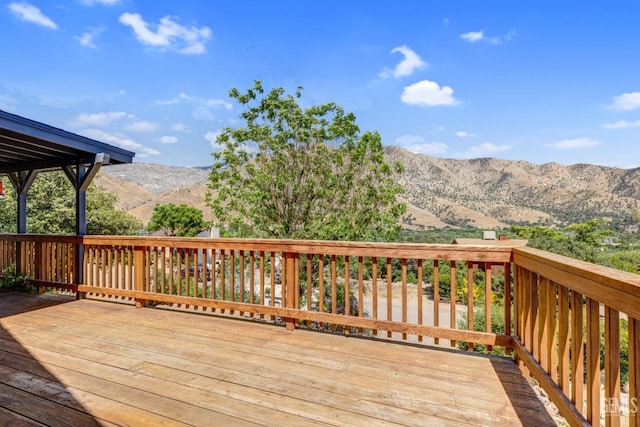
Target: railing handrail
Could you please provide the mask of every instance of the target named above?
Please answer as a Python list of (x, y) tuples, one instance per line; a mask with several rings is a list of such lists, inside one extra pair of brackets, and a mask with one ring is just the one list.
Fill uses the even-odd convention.
[[(640, 275), (635, 274), (611, 268), (532, 248), (513, 248), (513, 262), (535, 273), (539, 273), (550, 280), (577, 292), (592, 299), (603, 303), (607, 306), (629, 315), (637, 319), (640, 318)], [(581, 280), (575, 280), (577, 276)]]
[(435, 244), (369, 242), (272, 239), (207, 238), (198, 238), (142, 236), (83, 236), (83, 244), (104, 244), (146, 246), (187, 246), (191, 248), (212, 248), (257, 251), (290, 252), (309, 254), (324, 254), (329, 253), (341, 256), (368, 256), (406, 258), (434, 258), (444, 260), (455, 260), (471, 256), (473, 261), (502, 263), (511, 261), (511, 249), (503, 247), (447, 245)]

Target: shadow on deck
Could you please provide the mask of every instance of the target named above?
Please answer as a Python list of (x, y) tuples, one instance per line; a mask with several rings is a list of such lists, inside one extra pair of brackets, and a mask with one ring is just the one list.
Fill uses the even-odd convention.
[(130, 306), (89, 300), (74, 301), (67, 297), (7, 293), (0, 296), (0, 423), (23, 420), (26, 424), (63, 425), (345, 425), (556, 425), (512, 360), (450, 350), (300, 330), (290, 332), (281, 327), (254, 322), (165, 310), (135, 309)]

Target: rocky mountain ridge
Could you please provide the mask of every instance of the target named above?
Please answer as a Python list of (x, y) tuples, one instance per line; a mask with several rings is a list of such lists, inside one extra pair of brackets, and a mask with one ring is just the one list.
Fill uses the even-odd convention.
[[(515, 224), (563, 225), (596, 217), (620, 217), (635, 209), (640, 209), (640, 169), (624, 169), (585, 164), (566, 166), (555, 163), (539, 165), (523, 161), (515, 161), (486, 158), (463, 160), (437, 158), (411, 153), (399, 147), (385, 147), (387, 161), (400, 162), (405, 170), (396, 176), (397, 181), (406, 189), (403, 198), (408, 204), (409, 209), (403, 221), (406, 228), (472, 226), (480, 228), (500, 228)], [(203, 210), (206, 218), (210, 218), (210, 211), (205, 202), (208, 174), (206, 168), (175, 167), (144, 163), (104, 167), (96, 180), (97, 184), (118, 197), (118, 206), (147, 223), (156, 203), (185, 203)]]

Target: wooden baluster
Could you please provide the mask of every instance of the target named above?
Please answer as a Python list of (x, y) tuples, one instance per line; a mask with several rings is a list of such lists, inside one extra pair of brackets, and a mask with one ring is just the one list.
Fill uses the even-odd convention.
[[(43, 280), (43, 268), (45, 263), (44, 242), (36, 242), (36, 258), (35, 260), (36, 264), (36, 268), (35, 273), (33, 278), (36, 280)], [(38, 289), (38, 293), (44, 293), (45, 288), (39, 285)]]
[(177, 254), (174, 248), (170, 248), (169, 259), (169, 284), (170, 282), (169, 293), (171, 295), (173, 295), (178, 293), (175, 282), (174, 271), (176, 268), (174, 259), (174, 255), (175, 253), (177, 257)]
[(620, 427), (620, 383), (621, 379), (620, 364), (620, 317), (618, 311), (609, 307), (605, 306), (605, 358), (604, 362), (605, 378), (605, 423), (607, 427)]
[[(393, 320), (392, 313), (392, 297), (393, 299), (392, 292), (392, 260), (389, 256), (386, 259), (386, 266), (387, 286), (386, 290), (387, 312), (387, 317), (386, 319), (390, 321)], [(390, 338), (392, 337), (392, 332), (387, 330), (387, 337)]]
[[(265, 305), (265, 252), (260, 250), (260, 262), (259, 266), (260, 272), (259, 271), (260, 277), (260, 305)], [(259, 317), (262, 319), (264, 318), (264, 314), (261, 313)]]
[[(331, 313), (336, 314), (337, 312), (337, 288), (336, 279), (337, 275), (336, 266), (336, 255), (331, 255)], [(337, 325), (332, 323), (332, 328), (335, 332)]]
[[(424, 295), (423, 280), (423, 260), (418, 258), (417, 263), (418, 289), (418, 317), (417, 321), (418, 325), (423, 325), (423, 299)], [(439, 265), (438, 260), (434, 260), (434, 284), (433, 282), (434, 290), (434, 326), (439, 326)], [(423, 336), (418, 334), (418, 342), (423, 342)], [(436, 345), (439, 344), (439, 338), (436, 337), (434, 341)]]
[(629, 330), (628, 335), (629, 351), (628, 355), (629, 359), (629, 426), (640, 427), (640, 321), (630, 317), (628, 325)]
[[(199, 265), (199, 261), (201, 258), (200, 254), (200, 250), (197, 249), (193, 250), (192, 248), (191, 253), (192, 257), (192, 261), (194, 265), (194, 271), (193, 278), (194, 286), (193, 297), (201, 297), (200, 289), (200, 285), (199, 285), (201, 278), (200, 270)], [(204, 260), (203, 262), (203, 269), (204, 267)], [(203, 284), (204, 286), (204, 279)]]
[[(467, 264), (467, 278), (468, 282), (467, 287), (468, 296), (467, 313), (467, 329), (472, 332), (474, 328), (474, 321), (473, 317), (474, 313), (473, 301), (474, 283), (474, 264), (470, 260)], [(469, 350), (473, 350), (475, 345), (471, 342), (468, 342), (467, 345)]]
[[(401, 270), (402, 292), (402, 321), (405, 325), (407, 322), (407, 311), (408, 307), (407, 296), (407, 259), (403, 258), (401, 260)], [(402, 332), (402, 339), (405, 340), (407, 339), (407, 334)]]
[[(345, 316), (349, 316), (351, 314), (350, 305), (350, 257), (345, 255), (345, 261), (344, 274), (345, 278), (344, 291), (344, 308), (343, 306)], [(345, 335), (349, 335), (349, 327), (344, 325), (344, 331)]]
[(587, 351), (586, 355), (587, 371), (587, 421), (593, 424), (598, 424), (600, 419), (600, 347), (599, 324), (599, 303), (591, 298), (586, 298), (587, 304), (586, 303), (587, 318), (586, 324), (587, 332)]
[[(512, 329), (512, 325), (511, 314), (513, 304), (515, 304), (515, 299), (512, 300), (512, 294), (511, 271), (511, 262), (504, 263), (505, 286), (504, 295), (504, 307), (505, 311), (504, 315), (505, 321), (505, 334), (512, 336), (516, 330), (516, 328)], [(512, 350), (510, 346), (506, 348), (506, 352), (509, 356)]]
[[(372, 316), (374, 320), (378, 319), (378, 288), (377, 281), (378, 277), (377, 266), (377, 257), (372, 257), (372, 312)], [(373, 328), (373, 335), (376, 336), (378, 335), (378, 330)]]
[(571, 370), (573, 380), (571, 386), (571, 400), (581, 414), (586, 415), (584, 409), (584, 363), (585, 359), (584, 344), (584, 324), (583, 317), (584, 315), (583, 296), (578, 292), (571, 290)]
[[(485, 263), (485, 320), (486, 332), (492, 332), (492, 324), (491, 320), (492, 304), (492, 267), (490, 263)], [(488, 344), (487, 349), (488, 351), (492, 351), (492, 346)]]
[(306, 257), (306, 263), (307, 261), (306, 270), (306, 283), (307, 305), (307, 311), (311, 312), (312, 308), (313, 285), (312, 270), (312, 254), (308, 253)]
[[(364, 298), (364, 289), (363, 268), (364, 270), (363, 263), (363, 257), (359, 255), (358, 260), (358, 317), (363, 317), (364, 311), (363, 312)], [(359, 334), (363, 334), (363, 327), (358, 329)]]
[(543, 277), (540, 281), (537, 273), (531, 273), (532, 278), (531, 283), (531, 304), (532, 328), (531, 333), (532, 353), (539, 362), (541, 353), (538, 339), (540, 332), (540, 319), (539, 315), (540, 311), (539, 304), (540, 306), (540, 296), (545, 294), (542, 289), (544, 281)]
[[(225, 301), (226, 275), (226, 256), (225, 251), (223, 248), (220, 252), (220, 266), (219, 264), (220, 272), (220, 300)], [(274, 294), (274, 289), (273, 284), (271, 289), (272, 293), (272, 299), (271, 297), (272, 303), (274, 298), (273, 292)], [(273, 279), (273, 259), (272, 263), (271, 275)], [(221, 312), (224, 313), (224, 309), (221, 309)]]
[[(298, 253), (296, 253), (294, 259), (294, 308), (298, 310), (302, 308), (300, 305), (300, 257)], [(295, 319), (294, 322), (296, 327), (299, 326), (299, 319)]]
[[(269, 256), (270, 254), (269, 260), (271, 263), (270, 277), (271, 289), (271, 299), (269, 300), (271, 307), (275, 307), (276, 303), (276, 257), (274, 253), (270, 251)], [(282, 273), (280, 276), (280, 283), (282, 283)], [(282, 302), (282, 293), (280, 296)]]
[[(457, 329), (456, 308), (457, 290), (456, 267), (456, 262), (452, 260), (450, 263), (450, 325), (451, 329)], [(450, 343), (451, 347), (456, 347), (456, 340), (451, 340)]]
[(548, 289), (550, 285), (548, 279), (540, 276), (538, 284), (538, 333), (537, 335), (538, 351), (534, 353), (534, 356), (546, 372), (550, 374), (550, 362), (549, 355), (550, 351), (548, 347), (550, 342), (549, 338), (550, 330), (549, 326), (550, 318), (549, 320), (550, 310), (548, 306), (550, 303)]
[[(245, 251), (240, 249), (239, 254), (239, 285), (240, 289), (239, 296), (239, 300), (241, 303), (245, 303)], [(239, 313), (241, 317), (245, 315), (242, 311)]]
[[(229, 265), (229, 301), (235, 301), (235, 256), (236, 250), (230, 250)], [(230, 310), (230, 314), (234, 315), (234, 310)]]
[[(249, 268), (249, 290), (250, 294), (249, 301), (250, 304), (254, 304), (255, 302), (255, 251), (250, 251)], [(248, 315), (252, 318), (254, 317), (254, 313), (252, 312)]]
[(559, 285), (558, 321), (558, 332), (559, 366), (558, 384), (566, 397), (571, 398), (570, 389), (570, 351), (569, 328), (570, 319), (569, 318), (569, 290), (564, 286)]
[[(318, 312), (324, 312), (324, 294), (325, 290), (324, 281), (324, 254), (318, 254), (318, 259), (319, 277), (318, 281), (319, 293)], [(319, 325), (322, 330), (324, 327), (324, 323), (321, 321)]]
[(551, 281), (547, 281), (547, 290), (548, 294), (547, 301), (547, 308), (548, 312), (547, 316), (548, 328), (548, 336), (547, 334), (548, 344), (547, 346), (549, 366), (548, 372), (552, 379), (557, 385), (558, 381), (558, 356), (557, 315), (557, 284)]

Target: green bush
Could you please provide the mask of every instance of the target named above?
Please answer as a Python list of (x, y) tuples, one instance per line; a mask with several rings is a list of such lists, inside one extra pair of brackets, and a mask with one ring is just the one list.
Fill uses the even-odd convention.
[(5, 268), (0, 279), (0, 289), (5, 290), (29, 291), (33, 291), (33, 288), (29, 284), (29, 276), (17, 273), (15, 264), (11, 264)]
[[(505, 325), (504, 306), (500, 304), (491, 304), (491, 332), (497, 334), (505, 334)], [(473, 323), (473, 330), (479, 332), (486, 332), (486, 312), (484, 304), (474, 308)], [(474, 344), (474, 351), (493, 354), (502, 356), (506, 355), (505, 349), (502, 347), (493, 347), (491, 352), (489, 352), (486, 345), (480, 344)], [(468, 322), (468, 318), (467, 313), (463, 313), (461, 318), (458, 322), (458, 329), (467, 330)], [(456, 346), (460, 349), (467, 350), (468, 348), (467, 342), (462, 342), (458, 341)]]

